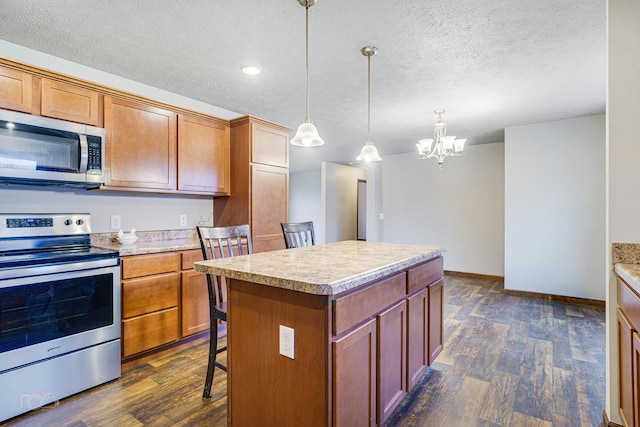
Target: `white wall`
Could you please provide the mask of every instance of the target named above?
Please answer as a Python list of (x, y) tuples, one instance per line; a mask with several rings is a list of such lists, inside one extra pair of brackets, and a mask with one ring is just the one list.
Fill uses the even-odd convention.
[(605, 116), (600, 115), (510, 128), (505, 129), (505, 288), (509, 289), (601, 300), (605, 299), (604, 273), (602, 261), (605, 253)]
[(640, 133), (640, 108), (638, 102), (640, 98), (640, 51), (637, 44), (640, 39), (640, 3), (636, 0), (608, 0), (608, 56), (607, 127), (608, 181), (607, 185), (608, 215), (607, 222), (608, 234), (606, 255), (603, 260), (608, 281), (606, 301), (607, 325), (607, 356), (606, 411), (611, 421), (621, 423), (617, 410), (619, 403), (617, 372), (618, 368), (616, 304), (617, 297), (616, 284), (611, 269), (610, 244), (616, 242), (640, 243), (640, 149), (639, 137)]
[[(211, 197), (205, 198), (189, 196), (171, 196), (136, 193), (93, 192), (66, 190), (51, 190), (41, 187), (0, 187), (0, 212), (14, 213), (19, 212), (88, 212), (92, 214), (92, 232), (110, 232), (109, 215), (114, 214), (122, 215), (122, 228), (128, 230), (133, 227), (139, 230), (179, 229), (179, 214), (186, 214), (190, 228), (198, 222), (212, 224), (213, 201)], [(233, 112), (114, 75), (20, 46), (0, 40), (0, 52), (4, 58), (39, 67), (143, 96), (170, 104), (226, 119), (237, 117), (238, 113)]]
[(383, 214), (383, 180), (384, 160), (381, 162), (375, 162), (368, 164), (366, 168), (367, 192), (367, 205), (366, 235), (367, 241), (383, 241), (383, 220), (380, 219), (380, 214)]
[(355, 240), (357, 236), (357, 179), (366, 179), (366, 170), (323, 161), (321, 166), (322, 182), (322, 192), (321, 201), (324, 214), (324, 223), (325, 239), (326, 243), (346, 240)]
[[(102, 192), (79, 190), (49, 190), (45, 187), (35, 187), (28, 189), (24, 187), (0, 187), (0, 212), (7, 213), (90, 213), (92, 217), (92, 232), (110, 232), (110, 215), (121, 215), (122, 230), (128, 231), (132, 228), (141, 231), (192, 228), (198, 225), (213, 225), (213, 204), (211, 198), (186, 197), (165, 195), (131, 194), (115, 192)], [(179, 218), (181, 214), (186, 214), (188, 227), (180, 227)]]
[(420, 160), (417, 153), (413, 153), (385, 156), (383, 163), (383, 233), (384, 241), (440, 245), (445, 247), (445, 270), (504, 276), (504, 143), (467, 146), (463, 156), (446, 159), (441, 170), (434, 159)]
[(323, 223), (324, 223), (321, 199), (321, 171), (313, 171), (311, 172), (303, 172), (290, 174), (289, 179), (289, 221), (294, 222), (313, 221), (316, 244), (320, 244), (325, 243)]

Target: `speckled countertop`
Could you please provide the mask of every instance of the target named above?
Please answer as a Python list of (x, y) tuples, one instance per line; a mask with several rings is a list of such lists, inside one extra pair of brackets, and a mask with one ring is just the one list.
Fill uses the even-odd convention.
[(260, 284), (319, 295), (334, 295), (438, 256), (444, 253), (444, 248), (437, 246), (415, 245), (375, 242), (351, 241), (343, 241), (321, 245), (294, 249), (289, 249), (214, 260), (195, 262), (195, 270)]
[(110, 249), (119, 251), (120, 256), (124, 256), (156, 253), (199, 249), (200, 245), (195, 229), (181, 229), (177, 230), (147, 231), (138, 231), (135, 233), (138, 239), (134, 244), (128, 245), (123, 245), (116, 240), (117, 233), (95, 233), (91, 235), (92, 246)]
[(622, 243), (612, 243), (612, 262), (614, 265), (614, 270), (636, 293), (640, 294), (640, 244)]

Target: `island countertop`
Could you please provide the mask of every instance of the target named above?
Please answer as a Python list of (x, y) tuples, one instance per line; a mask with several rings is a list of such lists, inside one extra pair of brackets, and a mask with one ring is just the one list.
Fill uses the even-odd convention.
[(213, 274), (254, 283), (318, 295), (335, 295), (385, 276), (389, 275), (421, 262), (429, 260), (443, 254), (445, 250), (439, 246), (404, 244), (380, 242), (348, 241), (337, 242), (293, 249), (288, 249), (220, 259), (195, 262), (194, 267), (196, 271)]

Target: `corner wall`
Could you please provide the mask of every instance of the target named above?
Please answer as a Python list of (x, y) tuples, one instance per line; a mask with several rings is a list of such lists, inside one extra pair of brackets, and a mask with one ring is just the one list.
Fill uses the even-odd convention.
[(357, 179), (366, 179), (366, 170), (323, 161), (321, 166), (322, 182), (322, 210), (324, 214), (324, 223), (325, 239), (327, 243), (345, 240), (357, 240)]
[(605, 255), (605, 116), (599, 115), (509, 128), (505, 129), (505, 288), (509, 289), (600, 300), (605, 300), (604, 267), (601, 261)]
[(434, 159), (420, 160), (416, 152), (386, 156), (383, 161), (383, 241), (445, 246), (445, 270), (500, 276), (504, 276), (504, 143), (468, 145), (463, 156), (446, 158), (441, 171)]
[(638, 217), (640, 210), (640, 119), (640, 108), (638, 102), (640, 98), (640, 51), (637, 44), (640, 39), (640, 3), (636, 0), (607, 0), (608, 61), (607, 92), (607, 135), (608, 181), (607, 188), (608, 210), (608, 235), (606, 253), (602, 261), (608, 281), (606, 302), (607, 324), (607, 364), (606, 411), (609, 419), (617, 423), (621, 422), (618, 412), (619, 398), (617, 335), (617, 292), (615, 278), (611, 269), (611, 243), (619, 242), (640, 243), (640, 221)]
[(289, 221), (294, 222), (313, 221), (316, 244), (320, 244), (325, 243), (325, 239), (323, 215), (321, 197), (321, 171), (293, 173), (289, 175)]

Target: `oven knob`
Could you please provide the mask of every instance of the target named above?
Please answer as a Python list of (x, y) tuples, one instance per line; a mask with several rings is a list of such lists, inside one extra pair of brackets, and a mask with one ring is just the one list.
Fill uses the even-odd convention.
[(84, 224), (84, 220), (80, 219), (78, 219), (77, 221), (76, 219), (76, 223), (79, 227), (80, 226)]
[(68, 226), (69, 226), (73, 224), (73, 221), (69, 219), (66, 219), (64, 222), (65, 225)]

